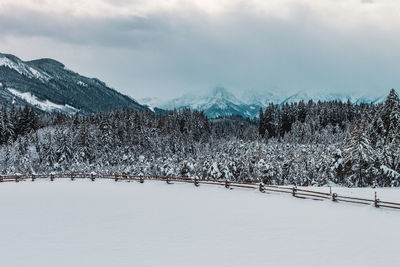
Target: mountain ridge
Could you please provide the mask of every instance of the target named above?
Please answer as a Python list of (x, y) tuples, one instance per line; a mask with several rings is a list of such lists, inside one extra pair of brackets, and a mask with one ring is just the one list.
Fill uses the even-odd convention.
[(96, 78), (91, 78), (83, 76), (78, 73), (66, 68), (64, 64), (56, 60), (48, 58), (39, 59), (28, 61), (24, 61), (13, 55), (0, 53), (0, 104), (9, 108), (11, 105), (20, 106), (30, 105), (36, 110), (43, 112), (60, 112), (73, 114), (78, 112), (83, 113), (90, 113), (108, 110), (118, 108), (130, 108), (138, 110), (147, 108), (128, 96), (121, 94), (116, 90), (108, 86), (102, 81)]
[(213, 88), (211, 92), (203, 95), (187, 94), (168, 101), (164, 101), (149, 97), (141, 100), (141, 104), (130, 96), (124, 95), (109, 86), (98, 78), (88, 78), (67, 68), (62, 62), (49, 58), (44, 58), (27, 61), (23, 61), (14, 55), (0, 53), (0, 105), (8, 107), (12, 105), (19, 107), (29, 105), (42, 112), (60, 112), (72, 114), (77, 113), (90, 113), (119, 108), (131, 108), (136, 110), (147, 109), (157, 113), (162, 113), (166, 110), (182, 109), (186, 108), (203, 111), (210, 118), (238, 115), (253, 118), (258, 117), (260, 108), (264, 109), (271, 103), (282, 105), (303, 101), (307, 102), (312, 99), (314, 101), (340, 101), (345, 102), (349, 101), (353, 104), (368, 103), (380, 103), (384, 101), (385, 96), (363, 96), (352, 94), (301, 91), (291, 94), (284, 95), (271, 92), (246, 91), (243, 95), (238, 96), (221, 86)]
[(307, 102), (312, 99), (314, 102), (323, 101), (340, 101), (345, 102), (349, 101), (353, 104), (368, 103), (383, 103), (385, 96), (364, 96), (353, 94), (332, 93), (299, 91), (293, 94), (279, 96), (279, 95), (273, 92), (245, 92), (242, 96), (238, 97), (223, 87), (215, 87), (209, 94), (203, 95), (187, 94), (177, 98), (167, 101), (161, 101), (156, 98), (145, 98), (140, 102), (152, 108), (159, 108), (165, 110), (169, 110), (189, 108), (195, 110), (203, 110), (208, 117), (213, 118), (223, 116), (239, 115), (243, 117), (248, 117), (253, 118), (258, 117), (260, 108), (264, 109), (271, 103), (281, 105), (300, 102), (301, 101)]

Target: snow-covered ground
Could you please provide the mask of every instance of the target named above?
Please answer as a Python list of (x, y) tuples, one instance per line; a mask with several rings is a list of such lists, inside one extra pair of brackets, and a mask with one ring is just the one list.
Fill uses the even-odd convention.
[(62, 105), (56, 104), (48, 100), (42, 101), (40, 100), (35, 96), (29, 92), (20, 92), (16, 90), (11, 88), (7, 88), (8, 91), (14, 95), (39, 108), (44, 111), (62, 111), (70, 113), (75, 113), (79, 111), (79, 110), (67, 104), (66, 105)]
[[(331, 190), (334, 193), (336, 193), (341, 196), (354, 197), (363, 198), (373, 200), (376, 191), (379, 200), (400, 203), (400, 188), (392, 187), (394, 188), (358, 188), (336, 187), (332, 187)], [(330, 191), (329, 187), (298, 187), (310, 190), (329, 193)]]
[[(0, 266), (69, 266), (264, 266), (399, 266), (398, 243), (400, 239), (400, 211), (379, 209), (373, 207), (326, 201), (303, 200), (277, 193), (262, 194), (254, 190), (238, 189), (228, 190), (222, 187), (202, 185), (198, 188), (188, 184), (169, 185), (159, 182), (132, 183), (107, 181), (57, 181), (0, 183)], [(378, 194), (386, 200), (400, 200), (399, 189), (379, 189)], [(373, 189), (338, 189), (355, 194), (359, 192), (373, 198)]]

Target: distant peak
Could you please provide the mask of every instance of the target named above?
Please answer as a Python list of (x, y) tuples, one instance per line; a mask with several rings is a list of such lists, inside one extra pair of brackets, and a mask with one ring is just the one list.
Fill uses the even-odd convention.
[(0, 54), (0, 58), (6, 58), (15, 62), (21, 61), (22, 60), (17, 57), (11, 54), (1, 53)]
[(29, 63), (31, 63), (39, 65), (44, 65), (42, 64), (57, 66), (63, 68), (66, 66), (62, 63), (56, 60), (48, 58), (41, 58), (43, 59), (38, 59), (26, 62)]
[(231, 97), (234, 95), (228, 91), (228, 90), (223, 87), (215, 87), (212, 92), (212, 95), (215, 97), (223, 98), (224, 97)]
[(16, 56), (11, 54), (1, 53), (0, 54), (0, 58), (5, 58), (12, 61), (17, 63), (28, 64), (33, 63), (31, 64), (40, 65), (47, 64), (60, 67), (64, 67), (64, 64), (56, 60), (49, 58), (36, 59), (34, 60), (28, 61), (24, 61), (19, 58)]

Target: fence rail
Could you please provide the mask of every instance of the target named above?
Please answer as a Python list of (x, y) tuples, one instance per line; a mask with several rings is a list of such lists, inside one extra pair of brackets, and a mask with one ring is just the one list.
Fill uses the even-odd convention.
[(227, 188), (241, 188), (258, 190), (263, 193), (268, 192), (273, 192), (290, 194), (294, 197), (303, 199), (324, 200), (331, 200), (334, 202), (344, 202), (356, 204), (369, 205), (379, 208), (400, 209), (400, 203), (383, 201), (377, 198), (376, 191), (374, 199), (370, 199), (340, 195), (330, 192), (329, 193), (325, 192), (316, 191), (294, 187), (272, 185), (268, 185), (261, 183), (243, 183), (226, 180), (217, 180), (203, 179), (184, 177), (154, 176), (145, 176), (121, 174), (96, 174), (71, 173), (67, 174), (36, 174), (0, 176), (0, 183), (9, 182), (19, 182), (29, 180), (34, 181), (38, 179), (50, 179), (50, 181), (54, 181), (56, 179), (70, 179), (73, 181), (76, 179), (90, 179), (94, 181), (97, 179), (121, 181), (136, 181), (142, 183), (147, 180), (156, 181), (163, 181), (169, 184), (173, 182), (193, 183), (196, 186), (203, 184), (223, 186)]

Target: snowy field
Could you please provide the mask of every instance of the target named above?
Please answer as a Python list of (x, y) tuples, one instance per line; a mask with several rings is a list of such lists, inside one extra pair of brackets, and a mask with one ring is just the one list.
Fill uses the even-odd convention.
[[(399, 266), (400, 211), (374, 208), (368, 206), (298, 199), (278, 193), (261, 194), (257, 191), (242, 189), (228, 190), (222, 187), (202, 185), (198, 188), (188, 184), (178, 184), (170, 185), (160, 182), (133, 183), (106, 181), (43, 181), (0, 184), (0, 265), (9, 267), (36, 266), (131, 266), (328, 266)], [(385, 200), (400, 200), (400, 189), (378, 189), (378, 195)], [(334, 193), (343, 190), (348, 195), (373, 197), (373, 189), (334, 189)]]

